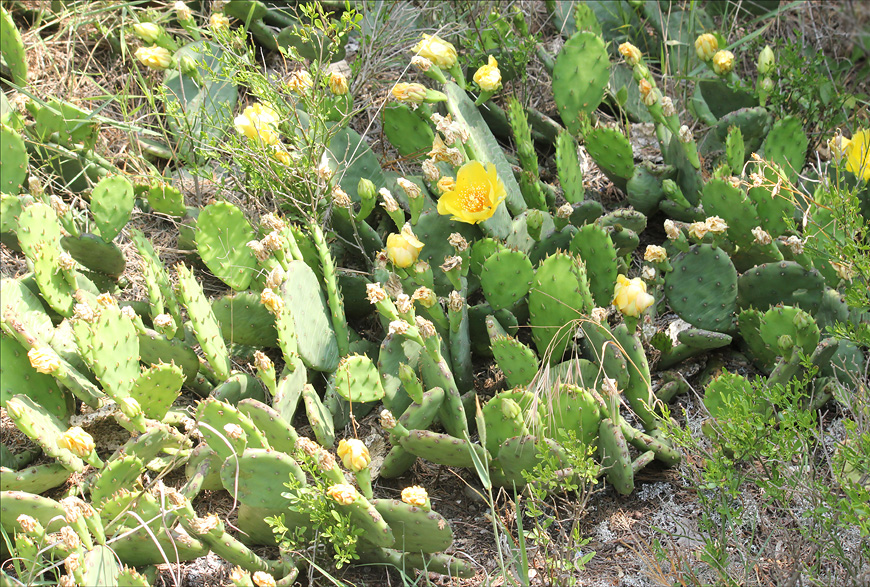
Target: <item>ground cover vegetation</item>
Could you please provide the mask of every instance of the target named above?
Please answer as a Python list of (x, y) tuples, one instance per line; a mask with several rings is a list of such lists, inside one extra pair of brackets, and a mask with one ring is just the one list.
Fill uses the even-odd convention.
[(0, 303), (0, 586), (291, 585), (866, 585), (870, 580), (870, 123), (868, 116), (870, 11), (859, 3), (616, 1), (164, 1), (8, 2), (0, 4), (0, 252), (3, 264)]

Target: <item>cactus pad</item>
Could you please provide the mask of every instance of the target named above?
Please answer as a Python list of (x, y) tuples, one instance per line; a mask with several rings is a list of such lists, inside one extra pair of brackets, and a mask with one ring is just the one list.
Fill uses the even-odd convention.
[(600, 127), (588, 132), (585, 138), (585, 144), (587, 151), (605, 175), (621, 190), (626, 191), (628, 180), (634, 176), (634, 165), (632, 147), (626, 136), (616, 129)]
[(568, 39), (557, 57), (553, 71), (553, 95), (562, 119), (567, 129), (575, 136), (582, 134), (584, 118), (595, 111), (601, 102), (610, 77), (610, 62), (604, 42), (601, 37), (590, 32), (578, 32)]
[(738, 304), (741, 309), (752, 307), (763, 311), (776, 304), (796, 306), (812, 314), (820, 307), (825, 286), (824, 279), (816, 269), (808, 270), (793, 261), (783, 261), (776, 263), (768, 263), (760, 265), (742, 274), (737, 282), (738, 290)]
[(426, 511), (398, 500), (378, 499), (370, 501), (391, 529), (395, 538), (395, 546), (406, 552), (436, 553), (445, 550), (453, 544), (453, 532), (446, 520), (439, 513), (432, 511)]
[(334, 371), (339, 361), (338, 347), (325, 297), (315, 272), (303, 261), (296, 260), (289, 262), (285, 280), (280, 288), (284, 304), (284, 312), (289, 311), (292, 317), (298, 344), (298, 354), (308, 368), (326, 372)]
[(583, 316), (591, 310), (592, 302), (585, 275), (574, 258), (564, 253), (557, 253), (544, 260), (537, 269), (529, 297), (529, 310), (533, 339), (540, 355), (549, 358), (551, 363), (559, 362), (564, 351), (572, 337), (575, 329), (573, 321)]
[(683, 319), (698, 328), (720, 332), (728, 332), (732, 330), (737, 304), (737, 273), (727, 254), (719, 248), (706, 244), (692, 246), (689, 251), (677, 256), (672, 260), (673, 270), (665, 276), (665, 294), (672, 309)]
[(198, 215), (196, 225), (196, 246), (201, 259), (213, 274), (235, 290), (244, 290), (250, 284), (257, 262), (254, 252), (246, 246), (249, 241), (256, 240), (257, 235), (239, 208), (227, 202), (216, 202), (205, 207)]
[(480, 276), (481, 286), (487, 301), (494, 310), (508, 309), (525, 297), (531, 286), (534, 275), (534, 270), (531, 262), (526, 254), (515, 250), (504, 249), (493, 254), (484, 262)]

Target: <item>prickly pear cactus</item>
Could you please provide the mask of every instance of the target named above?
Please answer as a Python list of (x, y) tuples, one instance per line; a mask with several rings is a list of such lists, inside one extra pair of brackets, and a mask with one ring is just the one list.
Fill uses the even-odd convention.
[(257, 263), (253, 250), (247, 247), (247, 243), (258, 238), (256, 233), (245, 217), (243, 212), (235, 206), (227, 202), (216, 202), (205, 207), (198, 215), (196, 226), (196, 244), (200, 257), (211, 272), (235, 290), (240, 291), (246, 289), (250, 283)]
[(9, 68), (11, 75), (11, 81), (18, 86), (23, 87), (27, 85), (27, 65), (25, 55), (25, 49), (22, 38), (9, 13), (5, 8), (0, 7), (0, 53)]
[(578, 136), (582, 133), (584, 119), (599, 107), (610, 77), (610, 62), (604, 42), (600, 36), (590, 32), (579, 32), (568, 39), (557, 57), (553, 73), (553, 95), (562, 118), (567, 128), (573, 135)]
[(688, 251), (677, 256), (672, 260), (673, 270), (665, 276), (665, 294), (672, 309), (683, 319), (698, 328), (719, 332), (730, 332), (734, 327), (735, 315), (737, 308), (737, 272), (727, 254), (720, 249), (708, 244), (693, 245)]
[(28, 154), (24, 142), (19, 133), (4, 124), (0, 124), (0, 153), (3, 163), (0, 167), (0, 190), (4, 194), (17, 194), (27, 174), (28, 168)]
[(624, 192), (627, 188), (627, 183), (634, 173), (634, 167), (633, 154), (630, 142), (619, 130), (601, 127), (593, 130), (585, 135), (585, 145), (587, 150), (596, 163), (610, 180)]
[(94, 188), (91, 195), (91, 208), (97, 228), (96, 234), (106, 241), (112, 241), (127, 223), (133, 210), (134, 202), (133, 186), (124, 176), (110, 176), (102, 179)]
[(563, 253), (557, 253), (544, 260), (537, 269), (529, 295), (529, 312), (533, 339), (540, 355), (549, 358), (551, 364), (559, 362), (566, 347), (571, 340), (576, 326), (573, 322), (590, 312), (593, 304), (585, 272), (575, 258)]

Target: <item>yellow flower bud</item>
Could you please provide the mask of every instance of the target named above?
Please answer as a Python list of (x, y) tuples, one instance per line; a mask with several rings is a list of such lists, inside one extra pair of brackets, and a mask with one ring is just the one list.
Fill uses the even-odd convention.
[(398, 83), (392, 88), (391, 92), (394, 98), (401, 102), (409, 102), (415, 104), (422, 103), (426, 97), (426, 88), (422, 84), (414, 83)]
[(405, 224), (400, 234), (390, 234), (387, 238), (386, 248), (390, 261), (398, 267), (403, 268), (407, 268), (415, 263), (424, 244), (415, 237), (409, 224)]
[(713, 58), (718, 50), (718, 39), (712, 34), (706, 33), (697, 37), (695, 44), (696, 53), (699, 59), (706, 62)]
[(438, 179), (437, 185), (438, 189), (443, 193), (451, 191), (455, 189), (456, 185), (455, 179), (449, 176), (445, 176)]
[(144, 66), (157, 70), (163, 70), (169, 67), (172, 63), (172, 57), (169, 51), (163, 47), (155, 46), (150, 47), (141, 47), (135, 51), (135, 56)]
[(639, 63), (643, 56), (642, 52), (637, 47), (630, 43), (626, 42), (621, 44), (619, 47), (619, 53), (621, 54), (628, 65), (633, 67)]
[(91, 435), (85, 431), (80, 427), (72, 427), (61, 435), (57, 441), (57, 447), (69, 450), (79, 457), (87, 457), (95, 448), (95, 443)]
[(28, 351), (27, 355), (31, 365), (35, 369), (40, 373), (49, 374), (56, 372), (61, 367), (60, 358), (50, 347), (33, 347)]
[(729, 51), (724, 50), (716, 52), (712, 59), (712, 66), (715, 73), (720, 76), (726, 75), (733, 70), (734, 62), (734, 55)]
[(279, 138), (278, 132), (276, 126), (279, 121), (278, 113), (268, 105), (260, 103), (256, 103), (251, 106), (249, 106), (238, 116), (234, 120), (234, 126), (239, 133), (253, 140), (259, 140), (268, 145), (274, 145), (278, 142)]
[(156, 43), (162, 32), (162, 28), (157, 24), (149, 22), (143, 22), (132, 25), (133, 31), (135, 35), (144, 41), (151, 44)]
[(118, 400), (118, 408), (126, 417), (132, 419), (142, 414), (141, 406), (137, 400), (131, 397), (126, 397)]
[(354, 472), (358, 472), (368, 467), (371, 461), (371, 457), (367, 448), (363, 442), (357, 439), (350, 439), (348, 440), (342, 439), (339, 443), (336, 453), (341, 458), (345, 468)]
[(279, 147), (276, 144), (273, 155), (275, 159), (283, 165), (288, 166), (292, 164), (294, 160), (292, 155), (286, 150)]
[(222, 28), (228, 28), (230, 23), (228, 17), (221, 13), (215, 13), (210, 16), (209, 24), (211, 28), (216, 30)]
[(182, 22), (190, 20), (192, 17), (192, 11), (183, 1), (179, 0), (175, 2), (174, 7), (176, 14), (177, 19)]
[(331, 92), (335, 95), (344, 95), (348, 93), (349, 89), (347, 80), (345, 76), (338, 72), (332, 72), (329, 77), (328, 82)]
[(428, 493), (422, 486), (412, 486), (402, 489), (401, 498), (404, 503), (414, 506), (421, 507), (427, 504), (428, 497)]
[(447, 68), (454, 66), (457, 62), (457, 52), (454, 46), (450, 43), (434, 35), (430, 35), (423, 33), (423, 39), (414, 46), (412, 50), (417, 54), (429, 60), (436, 65), (440, 67)]
[(775, 64), (775, 56), (773, 51), (769, 45), (760, 52), (757, 64), (757, 71), (761, 76), (765, 76), (769, 74), (773, 71)]
[(358, 499), (359, 493), (353, 485), (347, 484), (336, 484), (328, 488), (327, 491), (328, 496), (337, 502), (344, 505), (351, 505)]
[(636, 278), (629, 280), (625, 275), (618, 275), (617, 282), (614, 293), (613, 303), (622, 314), (632, 317), (637, 317), (645, 310), (655, 302), (655, 298), (646, 292), (646, 285), (641, 278)]
[(502, 85), (501, 73), (498, 67), (497, 60), (490, 54), (487, 65), (481, 66), (476, 72), (473, 77), (474, 81), (478, 84), (483, 91), (492, 92), (497, 91)]

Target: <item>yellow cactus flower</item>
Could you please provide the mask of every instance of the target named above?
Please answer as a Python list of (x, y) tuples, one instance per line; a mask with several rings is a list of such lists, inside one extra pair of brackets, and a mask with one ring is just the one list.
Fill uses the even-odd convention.
[(359, 493), (353, 485), (347, 484), (336, 484), (328, 488), (327, 491), (328, 496), (337, 502), (344, 505), (351, 505), (358, 499)]
[(426, 99), (426, 88), (422, 84), (416, 83), (398, 83), (392, 88), (391, 92), (394, 98), (401, 102), (409, 102), (415, 104), (420, 104)]
[(358, 472), (368, 467), (371, 461), (371, 457), (367, 448), (363, 442), (357, 439), (350, 439), (348, 440), (342, 439), (339, 443), (336, 453), (341, 458), (345, 468), (354, 472)]
[(702, 61), (706, 62), (713, 58), (719, 49), (717, 38), (712, 34), (706, 33), (697, 37), (697, 38), (694, 44), (697, 56)]
[(228, 28), (230, 23), (228, 17), (221, 13), (215, 13), (210, 16), (209, 24), (212, 29)]
[(412, 486), (402, 489), (401, 498), (404, 503), (414, 506), (421, 507), (427, 503), (428, 497), (427, 491), (422, 486)]
[(621, 54), (628, 65), (633, 67), (639, 63), (643, 56), (642, 52), (637, 47), (630, 43), (626, 42), (621, 44), (618, 49), (620, 54)]
[(56, 372), (61, 367), (60, 358), (51, 348), (45, 347), (32, 347), (27, 354), (28, 358), (32, 367), (40, 373), (49, 374)]
[(411, 50), (416, 54), (428, 59), (437, 66), (445, 68), (449, 68), (453, 66), (457, 63), (457, 52), (454, 46), (450, 43), (434, 35), (430, 35), (423, 33), (423, 39), (414, 46)]
[(172, 56), (168, 50), (162, 47), (156, 46), (150, 47), (141, 47), (135, 51), (135, 56), (144, 66), (157, 70), (166, 70), (172, 63)]
[(253, 575), (253, 580), (254, 584), (258, 587), (276, 587), (276, 582), (274, 578), (271, 574), (261, 571), (256, 571)]
[(473, 224), (479, 223), (492, 217), (498, 207), (506, 197), (506, 193), (503, 182), (498, 178), (495, 166), (489, 163), (485, 166), (478, 161), (471, 161), (459, 168), (455, 189), (443, 193), (438, 202), (437, 212), (442, 215), (451, 214), (453, 220)]
[(667, 260), (667, 252), (663, 247), (655, 245), (647, 245), (644, 255), (644, 260), (652, 262), (663, 262)]
[(630, 280), (624, 275), (618, 275), (614, 294), (613, 303), (622, 314), (632, 317), (637, 317), (645, 310), (655, 302), (655, 298), (651, 295), (647, 293), (646, 285), (641, 278), (634, 278)]
[(722, 50), (714, 54), (712, 60), (712, 66), (715, 73), (720, 76), (726, 75), (733, 70), (734, 62), (734, 56), (732, 52), (726, 50)]
[(290, 166), (293, 162), (293, 157), (287, 150), (280, 148), (276, 146), (273, 155), (277, 161), (286, 166)]
[(438, 189), (443, 193), (454, 190), (456, 185), (456, 182), (454, 178), (449, 176), (444, 176), (438, 180), (437, 185)]
[(401, 268), (407, 268), (411, 266), (416, 262), (420, 252), (424, 245), (413, 233), (410, 225), (406, 224), (402, 229), (401, 234), (390, 234), (387, 238), (386, 247), (388, 257), (392, 263)]
[(307, 89), (313, 87), (313, 81), (311, 75), (305, 70), (301, 70), (293, 73), (287, 83), (288, 89), (297, 93), (302, 93)]
[(338, 72), (332, 72), (328, 79), (328, 83), (331, 92), (335, 95), (344, 95), (348, 93), (349, 89), (347, 78), (342, 74)]
[(870, 182), (870, 130), (864, 129), (856, 132), (846, 146), (844, 152), (846, 163), (846, 169), (857, 177)]
[(483, 91), (494, 92), (501, 88), (502, 84), (501, 72), (499, 71), (497, 60), (490, 54), (487, 65), (481, 66), (476, 72), (473, 77), (474, 81), (478, 84)]
[(283, 310), (284, 306), (283, 299), (268, 288), (264, 288), (261, 294), (261, 302), (271, 314), (278, 315)]
[(244, 135), (253, 140), (259, 140), (268, 145), (276, 145), (279, 139), (279, 136), (275, 125), (278, 123), (279, 119), (277, 112), (268, 105), (260, 103), (256, 103), (251, 106), (249, 106), (238, 116), (234, 120), (234, 126), (239, 133)]
[(91, 435), (85, 431), (80, 427), (72, 427), (61, 435), (57, 441), (57, 447), (69, 450), (79, 457), (87, 457), (95, 448), (95, 443)]

